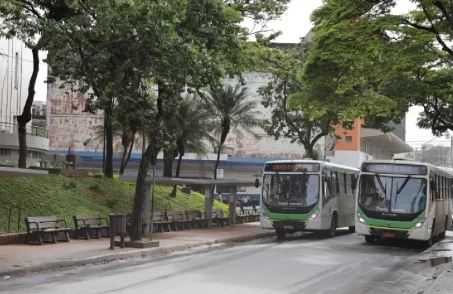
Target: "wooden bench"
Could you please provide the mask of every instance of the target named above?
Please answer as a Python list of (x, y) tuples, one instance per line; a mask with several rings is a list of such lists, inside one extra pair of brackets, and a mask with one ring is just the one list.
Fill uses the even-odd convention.
[(220, 227), (221, 226), (230, 225), (230, 219), (228, 213), (229, 212), (223, 211), (220, 209), (216, 209), (212, 211), (212, 222), (216, 224)]
[[(50, 235), (54, 244), (58, 241), (63, 241), (70, 242), (69, 235), (70, 229), (66, 220), (64, 219), (60, 220), (57, 216), (49, 216), (45, 217), (26, 217), (25, 219), (26, 229), (27, 227), (26, 243), (30, 243), (30, 236), (37, 236), (39, 245), (43, 245), (43, 237), (46, 235)], [(66, 237), (63, 239), (57, 239), (59, 233), (63, 233)], [(65, 227), (60, 227), (60, 223), (64, 223)]]
[(163, 212), (154, 212), (153, 215), (152, 219), (154, 228), (153, 228), (155, 232), (160, 231), (160, 232), (164, 232), (164, 230), (171, 232), (171, 225), (173, 222), (168, 219), (167, 215)]
[[(103, 228), (107, 232), (106, 237), (109, 237), (109, 225), (107, 217), (102, 217), (95, 215), (82, 215), (80, 216), (73, 216), (75, 227), (75, 237), (83, 237), (88, 240), (91, 236), (100, 239), (101, 237), (101, 232)], [(106, 220), (105, 221), (104, 225), (102, 220)], [(95, 233), (93, 235), (89, 233)]]
[(186, 214), (184, 212), (180, 211), (171, 211), (166, 213), (168, 220), (171, 221), (177, 231), (180, 227), (183, 231), (184, 230), (186, 226), (190, 229), (191, 229), (191, 224), (192, 220), (188, 218)]
[(192, 223), (195, 228), (205, 228), (203, 227), (209, 228), (209, 220), (207, 217), (206, 213), (203, 213), (199, 210), (189, 210), (185, 212), (188, 219), (192, 220)]

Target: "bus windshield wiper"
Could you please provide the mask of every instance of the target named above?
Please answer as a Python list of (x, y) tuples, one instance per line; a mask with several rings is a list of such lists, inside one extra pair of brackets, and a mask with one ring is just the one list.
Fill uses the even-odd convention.
[(379, 174), (375, 174), (375, 176), (381, 189), (384, 193), (386, 196), (386, 186), (385, 188), (380, 178)]
[(411, 177), (410, 175), (408, 176), (407, 176), (405, 180), (401, 186), (401, 187), (398, 188), (398, 182), (397, 185), (397, 189), (395, 197), (395, 203), (396, 205), (398, 196), (404, 188)]
[(397, 195), (401, 193), (401, 192), (404, 188), (408, 182), (411, 177), (410, 175), (408, 176), (407, 177), (399, 189), (397, 189), (396, 194)]

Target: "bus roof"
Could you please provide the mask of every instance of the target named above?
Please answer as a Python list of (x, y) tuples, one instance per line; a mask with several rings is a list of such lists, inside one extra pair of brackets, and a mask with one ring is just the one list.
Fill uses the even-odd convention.
[(349, 171), (353, 171), (359, 173), (360, 169), (348, 166), (341, 165), (328, 162), (319, 160), (303, 159), (295, 159), (291, 160), (279, 160), (269, 161), (264, 164), (275, 163), (307, 163), (307, 164), (311, 163), (315, 163), (319, 164), (323, 167), (329, 167), (346, 170)]
[(437, 166), (427, 163), (414, 161), (394, 160), (366, 160), (362, 162), (362, 164), (371, 163), (378, 163), (391, 164), (412, 165), (425, 166), (429, 169), (441, 173), (452, 175), (452, 172), (445, 168)]

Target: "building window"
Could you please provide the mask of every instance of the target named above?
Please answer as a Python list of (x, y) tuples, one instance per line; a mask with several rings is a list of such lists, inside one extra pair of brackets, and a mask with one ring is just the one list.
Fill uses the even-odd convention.
[(0, 156), (9, 157), (11, 156), (11, 150), (9, 149), (4, 148), (0, 148)]
[(360, 151), (364, 153), (366, 153), (366, 142), (362, 140), (360, 142)]
[(345, 136), (345, 139), (346, 143), (352, 143), (352, 136)]
[(17, 89), (18, 89), (19, 79), (19, 54), (17, 51), (15, 54), (15, 77), (14, 88)]

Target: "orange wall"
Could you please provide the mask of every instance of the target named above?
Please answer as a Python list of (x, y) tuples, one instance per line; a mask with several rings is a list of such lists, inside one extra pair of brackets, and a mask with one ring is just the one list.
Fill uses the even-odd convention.
[[(335, 148), (335, 150), (341, 150), (356, 151), (360, 150), (360, 143), (361, 125), (363, 124), (362, 120), (358, 119), (354, 122), (354, 126), (352, 130), (346, 130), (342, 127), (338, 127), (335, 133), (342, 138), (337, 141)], [(345, 137), (347, 136), (351, 136), (352, 138), (352, 142), (350, 143), (346, 142)]]

